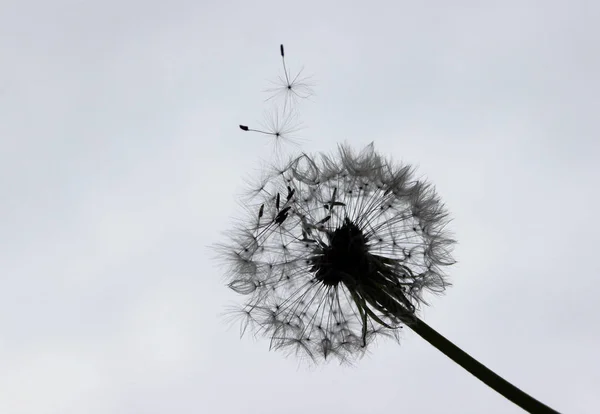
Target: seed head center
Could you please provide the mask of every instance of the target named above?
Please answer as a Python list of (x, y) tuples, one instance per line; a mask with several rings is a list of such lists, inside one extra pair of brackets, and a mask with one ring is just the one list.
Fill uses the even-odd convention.
[(359, 227), (347, 218), (345, 218), (344, 223), (329, 235), (329, 244), (318, 249), (318, 253), (312, 258), (312, 266), (311, 271), (314, 272), (316, 279), (327, 286), (336, 286), (341, 282), (348, 284), (356, 284), (368, 274), (369, 262), (370, 256), (367, 244), (368, 240)]

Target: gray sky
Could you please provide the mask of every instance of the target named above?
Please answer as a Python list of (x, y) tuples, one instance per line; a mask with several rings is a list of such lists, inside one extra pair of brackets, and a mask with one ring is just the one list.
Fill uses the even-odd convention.
[(239, 339), (237, 329), (227, 329), (219, 315), (237, 296), (226, 288), (206, 246), (220, 238), (238, 209), (234, 195), (270, 150), (261, 137), (238, 131), (238, 123), (257, 124), (265, 108), (263, 90), (280, 71), (278, 45), (284, 42), (289, 65), (314, 73), (317, 97), (301, 106), (306, 150), (331, 150), (343, 140), (359, 147), (374, 140), (378, 150), (418, 166), (418, 173), (433, 181), (454, 217), (452, 228), (459, 241), (455, 254), (459, 262), (450, 272), (454, 286), (421, 314), (425, 320), (463, 349), (540, 400), (565, 413), (600, 412), (600, 320), (595, 283), (600, 275), (597, 183), (600, 177), (599, 155), (600, 59), (597, 51), (599, 6), (593, 1), (426, 2), (324, 2), (88, 1), (4, 1), (0, 4), (0, 412), (5, 413), (324, 413), (517, 413), (522, 412), (408, 330), (400, 345), (383, 341), (353, 369), (332, 364), (312, 370), (298, 368), (297, 361), (269, 351), (267, 340)]

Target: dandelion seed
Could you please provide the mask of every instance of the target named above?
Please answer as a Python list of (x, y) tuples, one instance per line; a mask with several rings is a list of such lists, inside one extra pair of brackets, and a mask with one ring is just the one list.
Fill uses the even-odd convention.
[(296, 147), (305, 141), (298, 134), (303, 128), (302, 123), (298, 121), (297, 114), (290, 110), (274, 108), (266, 112), (260, 129), (251, 128), (246, 125), (239, 125), (239, 128), (244, 131), (248, 131), (270, 136), (273, 138), (274, 148), (276, 154), (280, 154), (283, 145), (288, 144)]
[(293, 109), (300, 99), (307, 99), (314, 95), (313, 84), (310, 76), (303, 76), (303, 68), (292, 76), (286, 64), (285, 59), (284, 47), (282, 43), (280, 46), (280, 53), (282, 61), (283, 71), (283, 75), (278, 76), (277, 81), (270, 81), (275, 86), (264, 91), (270, 94), (266, 101), (272, 100), (276, 98), (283, 98), (283, 110)]
[(323, 224), (327, 222), (331, 219), (331, 216), (330, 215), (326, 217), (318, 222), (316, 223), (319, 224)]
[(295, 189), (290, 188), (292, 187), (287, 186), (288, 192), (288, 194), (286, 198), (286, 201), (290, 201), (293, 196), (295, 192)]
[(277, 215), (275, 219), (275, 223), (279, 225), (280, 225), (287, 219), (289, 210), (291, 209), (291, 207), (287, 207), (283, 209), (277, 214)]

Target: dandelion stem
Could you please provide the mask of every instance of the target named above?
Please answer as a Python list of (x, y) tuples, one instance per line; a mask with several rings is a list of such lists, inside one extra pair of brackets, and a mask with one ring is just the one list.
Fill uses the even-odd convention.
[[(413, 314), (405, 323), (415, 332), (432, 345), (462, 367), (490, 387), (526, 411), (530, 413), (540, 414), (551, 413), (557, 414), (558, 412), (532, 397), (504, 379), (473, 358)], [(408, 319), (405, 315), (402, 319)]]

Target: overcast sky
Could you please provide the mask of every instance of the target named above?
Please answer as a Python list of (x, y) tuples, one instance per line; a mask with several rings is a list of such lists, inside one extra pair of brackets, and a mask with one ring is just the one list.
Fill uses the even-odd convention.
[(520, 413), (518, 409), (407, 329), (400, 345), (383, 341), (353, 368), (331, 364), (308, 371), (280, 353), (268, 352), (268, 340), (239, 339), (238, 329), (227, 329), (220, 314), (239, 297), (227, 289), (207, 246), (221, 239), (239, 208), (235, 201), (244, 181), (271, 152), (262, 137), (239, 131), (238, 123), (254, 125), (262, 118), (267, 81), (280, 73), (279, 44), (284, 42), (289, 66), (314, 74), (316, 97), (301, 106), (306, 151), (331, 150), (342, 140), (359, 147), (374, 140), (377, 150), (418, 167), (418, 174), (432, 181), (454, 217), (451, 227), (459, 241), (455, 254), (459, 263), (450, 270), (454, 286), (421, 314), (424, 320), (480, 361), (543, 402), (564, 413), (600, 413), (600, 316), (598, 298), (600, 227), (598, 220), (600, 165), (600, 60), (598, 49), (600, 8), (595, 1), (459, 1), (261, 2), (257, 1), (3, 0), (0, 11), (0, 412), (8, 414), (203, 413)]

